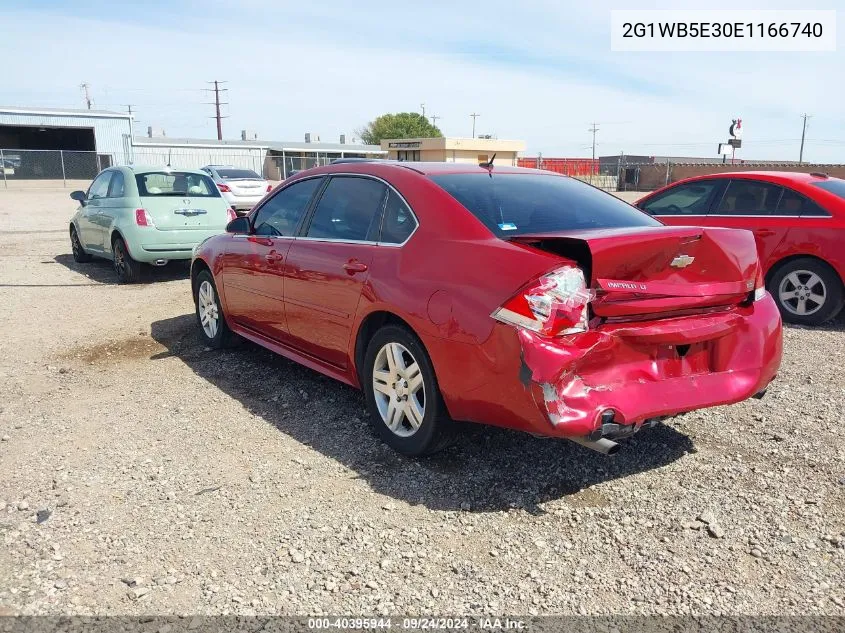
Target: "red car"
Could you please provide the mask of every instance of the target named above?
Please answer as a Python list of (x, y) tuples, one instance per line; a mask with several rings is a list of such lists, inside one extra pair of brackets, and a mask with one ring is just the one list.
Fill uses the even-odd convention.
[(637, 206), (669, 225), (691, 225), (750, 229), (754, 233), (767, 287), (777, 303), (785, 321), (807, 325), (818, 325), (836, 316), (843, 307), (845, 268), (845, 180), (816, 173), (772, 172), (739, 172), (709, 175), (679, 181), (639, 199)]
[(547, 436), (564, 437), (609, 454), (618, 450), (615, 440), (679, 412), (741, 401), (763, 393), (777, 373), (781, 358), (781, 320), (773, 299), (765, 292), (752, 233), (718, 228), (668, 227), (613, 196), (574, 179), (548, 172), (508, 167), (387, 161), (340, 164), (302, 171), (267, 196), (248, 216), (232, 221), (224, 234), (210, 238), (196, 249), (191, 275), (199, 326), (208, 345), (220, 348), (236, 334), (322, 373), (364, 390), (372, 424), (386, 443), (405, 454), (424, 454), (445, 446), (456, 420), (487, 423)]

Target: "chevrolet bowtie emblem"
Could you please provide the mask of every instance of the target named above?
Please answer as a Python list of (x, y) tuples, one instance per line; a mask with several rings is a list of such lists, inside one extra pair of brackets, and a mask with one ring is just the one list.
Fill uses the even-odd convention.
[(679, 268), (683, 268), (693, 263), (695, 258), (687, 255), (679, 255), (672, 260), (670, 264), (672, 267)]

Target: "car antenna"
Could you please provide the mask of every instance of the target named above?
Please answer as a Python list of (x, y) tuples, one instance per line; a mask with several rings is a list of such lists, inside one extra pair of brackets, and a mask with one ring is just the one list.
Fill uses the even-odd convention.
[(480, 163), (480, 167), (481, 166), (488, 169), (492, 169), (494, 161), (496, 157), (496, 153), (494, 153), (490, 160), (486, 162)]

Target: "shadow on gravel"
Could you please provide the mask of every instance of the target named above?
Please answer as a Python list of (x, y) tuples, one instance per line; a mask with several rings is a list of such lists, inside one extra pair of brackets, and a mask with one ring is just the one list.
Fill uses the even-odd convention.
[[(44, 264), (50, 264), (57, 263), (73, 271), (84, 275), (93, 281), (103, 284), (119, 284), (118, 280), (111, 260), (96, 258), (87, 263), (76, 263), (72, 254), (62, 254), (57, 256), (51, 261), (40, 262)], [(190, 272), (190, 260), (177, 260), (160, 267), (146, 265), (142, 267), (141, 284), (176, 280), (189, 278)]]
[(818, 326), (807, 326), (784, 323), (784, 327), (795, 330), (810, 330), (833, 331), (845, 331), (845, 309), (843, 309), (837, 317)]
[(455, 446), (426, 459), (407, 459), (380, 443), (368, 426), (364, 400), (360, 392), (247, 342), (231, 350), (214, 351), (204, 346), (199, 338), (194, 314), (152, 322), (151, 336), (168, 350), (151, 358), (179, 357), (192, 370), (281, 431), (355, 471), (378, 493), (436, 510), (457, 510), (496, 511), (515, 507), (542, 514), (541, 503), (569, 496), (569, 503), (585, 506), (601, 506), (611, 502), (595, 490), (582, 490), (594, 484), (665, 466), (695, 449), (690, 438), (665, 425), (644, 431), (612, 459), (566, 441), (537, 439), (525, 434), (471, 424)]

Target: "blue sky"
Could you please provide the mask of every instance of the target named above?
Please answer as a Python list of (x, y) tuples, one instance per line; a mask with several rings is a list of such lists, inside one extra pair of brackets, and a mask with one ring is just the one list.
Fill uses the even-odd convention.
[[(379, 0), (301, 2), (248, 0), (191, 2), (30, 2), (24, 10), (7, 0), (0, 0), (4, 51), (13, 51), (5, 61), (0, 101), (4, 105), (82, 107), (80, 82), (89, 82), (96, 108), (121, 109), (133, 103), (140, 134), (150, 125), (164, 128), (169, 136), (214, 137), (215, 131), (206, 81), (227, 79), (224, 137), (239, 138), (241, 128), (252, 129), (268, 140), (299, 140), (307, 131), (333, 142), (344, 132), (350, 140), (361, 125), (383, 112), (427, 109), (447, 136), (470, 136), (472, 111), (479, 113), (477, 132), (526, 140), (529, 155), (590, 156), (590, 123), (598, 122), (597, 154), (657, 154), (713, 156), (733, 117), (742, 116), (745, 132), (742, 158), (797, 159), (802, 112), (811, 114), (804, 158), (820, 162), (845, 162), (845, 43), (835, 53), (613, 53), (608, 42), (611, 8), (701, 8), (701, 2), (556, 2), (548, 0), (467, 2)], [(742, 3), (707, 3), (706, 8), (802, 8), (794, 2)], [(821, 1), (813, 9), (836, 8), (842, 3)], [(845, 8), (838, 14), (838, 31), (844, 34)]]

